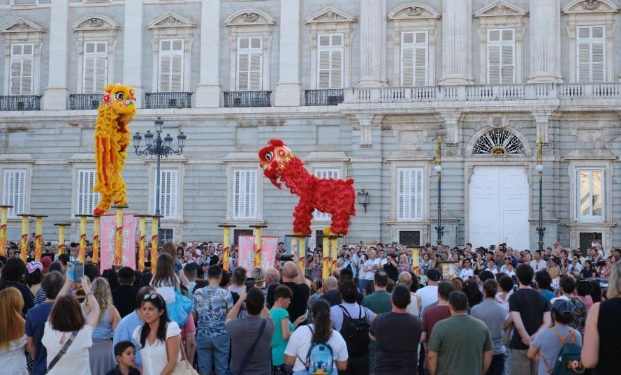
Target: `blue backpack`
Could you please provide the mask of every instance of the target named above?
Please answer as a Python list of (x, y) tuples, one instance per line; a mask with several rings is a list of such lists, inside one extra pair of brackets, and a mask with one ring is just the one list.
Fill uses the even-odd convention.
[(553, 375), (572, 375), (584, 373), (585, 369), (581, 361), (581, 347), (576, 344), (575, 329), (570, 329), (568, 336), (569, 336), (569, 340), (562, 336), (556, 328), (552, 328), (552, 331), (557, 335), (561, 342), (562, 346), (553, 368), (544, 358), (544, 363), (549, 373)]
[[(299, 360), (304, 363), (306, 369), (310, 375), (330, 375), (333, 371), (334, 358), (332, 348), (325, 342), (320, 341), (312, 343), (306, 356), (306, 360), (304, 361), (298, 356)], [(306, 326), (311, 330), (311, 334), (314, 334), (313, 330), (310, 326)]]

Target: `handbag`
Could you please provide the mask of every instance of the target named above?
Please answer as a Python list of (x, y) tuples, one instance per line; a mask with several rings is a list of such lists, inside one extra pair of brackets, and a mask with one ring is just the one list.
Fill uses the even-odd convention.
[(185, 350), (181, 341), (180, 342), (180, 349), (182, 356), (182, 360), (177, 362), (177, 364), (171, 375), (199, 375), (198, 373), (188, 361)]
[[(252, 346), (246, 354), (238, 370), (237, 374), (243, 374), (243, 371), (250, 360), (251, 357), (257, 345), (259, 340), (263, 333), (266, 325), (266, 319), (263, 319), (262, 322), (259, 332), (256, 339)], [(231, 370), (231, 368), (229, 364), (229, 368), (225, 374), (226, 375), (234, 375), (234, 374)]]
[(77, 330), (73, 331), (71, 335), (65, 343), (59, 352), (53, 359), (50, 363), (46, 371), (46, 374), (50, 372), (52, 369), (67, 351), (75, 339), (79, 331)]
[(176, 287), (175, 290), (175, 300), (173, 303), (167, 304), (167, 310), (169, 319), (176, 322), (180, 327), (184, 326), (187, 322), (187, 315), (192, 309), (192, 301), (181, 293)]

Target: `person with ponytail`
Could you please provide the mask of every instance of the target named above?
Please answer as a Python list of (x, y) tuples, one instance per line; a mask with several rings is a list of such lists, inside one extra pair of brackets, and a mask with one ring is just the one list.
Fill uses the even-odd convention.
[(319, 342), (323, 342), (330, 346), (333, 352), (334, 366), (340, 371), (345, 371), (347, 367), (348, 353), (345, 341), (339, 332), (333, 329), (333, 324), (330, 318), (330, 305), (326, 300), (320, 299), (314, 302), (311, 309), (312, 324), (298, 327), (291, 336), (285, 350), (285, 363), (293, 367), (293, 375), (308, 375), (304, 362), (312, 344)]

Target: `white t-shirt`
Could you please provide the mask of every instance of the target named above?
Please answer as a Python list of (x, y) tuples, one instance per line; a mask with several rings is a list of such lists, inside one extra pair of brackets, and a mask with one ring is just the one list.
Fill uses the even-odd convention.
[[(145, 341), (145, 346), (140, 349), (140, 353), (143, 365), (143, 375), (159, 375), (168, 362), (166, 343), (156, 339), (152, 345), (149, 345), (148, 340)], [(168, 323), (166, 331), (166, 339), (180, 334), (181, 330), (176, 322), (172, 321)], [(142, 327), (141, 325), (134, 330), (132, 337), (136, 342), (140, 343), (140, 338)], [(178, 351), (178, 360), (181, 360), (181, 356)]]
[(426, 308), (431, 304), (438, 301), (438, 289), (437, 285), (429, 285), (417, 290), (416, 294), (421, 297), (421, 315)]
[[(170, 304), (174, 303), (176, 299), (175, 292), (175, 285), (172, 285), (172, 281), (170, 279), (156, 287), (153, 285), (153, 281), (149, 284), (156, 289), (157, 293), (161, 295), (165, 299), (166, 304)], [(177, 284), (181, 284), (179, 279), (176, 275), (176, 280)]]
[(539, 261), (533, 260), (530, 263), (531, 268), (536, 272), (540, 270), (543, 270), (547, 269), (547, 264), (545, 260), (541, 259)]
[[(375, 271), (365, 271), (361, 271), (361, 275), (364, 272), (364, 277), (360, 276), (359, 278), (362, 278), (366, 280), (374, 280), (374, 277)], [(364, 262), (364, 266), (363, 267), (368, 269), (372, 269), (372, 268), (375, 263), (375, 261), (369, 259)]]
[(468, 269), (465, 269), (465, 268), (461, 270), (459, 275), (464, 281), (474, 276), (474, 271), (472, 268)]
[[(300, 359), (305, 360), (311, 345), (312, 335), (312, 331), (308, 328), (313, 328), (312, 324), (310, 325), (298, 327), (291, 336), (285, 350), (285, 355), (296, 357), (295, 363), (293, 367), (293, 371), (302, 371), (306, 370), (305, 365)], [(345, 341), (339, 332), (333, 329), (331, 336), (327, 343), (332, 349), (334, 361), (347, 361), (348, 357), (347, 347)], [(336, 370), (336, 362), (332, 365)]]
[[(56, 374), (63, 375), (69, 374), (74, 375), (91, 375), (88, 350), (92, 345), (92, 336), (93, 328), (88, 325), (84, 325), (78, 332), (75, 339), (61, 359), (60, 359), (48, 374), (52, 375)], [(47, 352), (47, 367), (60, 351), (73, 332), (62, 332), (53, 329), (48, 320), (45, 324), (43, 339), (41, 341), (45, 347)], [(61, 343), (63, 333), (67, 339)]]

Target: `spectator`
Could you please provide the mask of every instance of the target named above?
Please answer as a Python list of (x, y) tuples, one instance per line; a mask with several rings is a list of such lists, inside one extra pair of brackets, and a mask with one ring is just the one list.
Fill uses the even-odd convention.
[[(148, 375), (171, 374), (180, 360), (181, 330), (177, 323), (169, 319), (167, 314), (166, 303), (162, 296), (158, 293), (146, 294), (141, 304), (142, 316), (144, 320), (144, 324), (133, 331), (133, 340), (140, 342), (143, 375)], [(164, 255), (169, 258), (169, 254), (162, 254), (158, 259), (158, 269), (160, 258)]]
[(323, 285), (324, 290), (323, 295), (319, 298), (327, 300), (332, 307), (341, 303), (340, 292), (338, 288), (338, 280), (333, 276), (329, 276), (324, 280)]
[(591, 296), (592, 290), (593, 288), (592, 283), (587, 280), (579, 280), (576, 285), (577, 298), (585, 304), (586, 311), (587, 315), (593, 304), (593, 300)]
[(23, 318), (22, 311), (24, 302), (21, 294), (19, 290), (13, 287), (9, 287), (0, 291), (0, 332), (0, 367), (3, 373), (18, 375), (29, 375), (24, 351), (27, 341), (27, 337), (25, 333), (25, 322)]
[(519, 287), (509, 298), (510, 318), (506, 326), (512, 322), (514, 326), (513, 334), (509, 346), (511, 350), (510, 357), (510, 373), (524, 375), (537, 375), (537, 363), (527, 357), (528, 348), (539, 332), (547, 328), (551, 325), (551, 320), (548, 302), (542, 294), (537, 291), (532, 289), (530, 285), (534, 275), (533, 269), (527, 264), (520, 264), (516, 270)]
[[(362, 305), (370, 310), (377, 315), (387, 313), (393, 310), (393, 307), (391, 303), (391, 294), (386, 291), (389, 278), (385, 271), (380, 270), (375, 273), (374, 280), (374, 292), (364, 298)], [(372, 339), (369, 346), (369, 369), (372, 374), (375, 368), (377, 343)]]
[(367, 357), (369, 342), (368, 335), (360, 334), (362, 331), (352, 332), (352, 328), (353, 320), (360, 320), (370, 324), (376, 316), (371, 310), (364, 308), (357, 303), (358, 291), (356, 286), (353, 281), (347, 281), (341, 285), (341, 294), (342, 304), (331, 307), (330, 313), (330, 317), (334, 325), (335, 329), (339, 331), (345, 340), (349, 357), (348, 359), (347, 374), (364, 374), (369, 373), (369, 361)]
[[(243, 291), (238, 301), (229, 312), (226, 319), (226, 328), (231, 338), (231, 373), (238, 374), (270, 375), (272, 368), (270, 364), (270, 345), (275, 329), (274, 323), (270, 317), (270, 311), (266, 308), (263, 294), (259, 289), (251, 288), (247, 293)], [(241, 306), (245, 301), (247, 312), (245, 318), (237, 318)], [(248, 360), (244, 360), (247, 356)]]
[(496, 294), (498, 290), (498, 283), (493, 279), (487, 279), (483, 286), (485, 298), (483, 302), (473, 307), (471, 313), (472, 317), (476, 318), (484, 322), (490, 332), (493, 343), (493, 355), (491, 363), (486, 375), (502, 375), (504, 370), (505, 354), (505, 350), (503, 343), (504, 332), (503, 327), (507, 317), (505, 310), (496, 300)]
[(432, 267), (427, 273), (428, 285), (422, 288), (417, 291), (417, 295), (421, 297), (421, 314), (424, 314), (425, 309), (430, 305), (438, 301), (438, 283), (441, 279), (442, 275), (440, 271)]
[(246, 271), (245, 267), (237, 267), (233, 273), (232, 278), (232, 284), (228, 288), (230, 292), (240, 295), (242, 294), (242, 291), (246, 291), (246, 287), (245, 283), (247, 278)]
[(559, 284), (561, 296), (552, 300), (552, 304), (556, 299), (564, 299), (571, 302), (574, 307), (573, 312), (574, 320), (568, 324), (570, 327), (575, 329), (582, 333), (583, 332), (586, 320), (586, 307), (583, 302), (573, 295), (576, 287), (576, 282), (574, 278), (566, 275), (562, 277)]
[(411, 302), (407, 308), (408, 313), (409, 313), (420, 318), (421, 302), (420, 296), (415, 293), (418, 289), (418, 277), (410, 272), (402, 272), (399, 276), (398, 283), (403, 284), (407, 286), (411, 293)]
[[(26, 265), (25, 281), (29, 288), (33, 296), (35, 296), (40, 288), (43, 277), (43, 263), (36, 261), (32, 261)], [(49, 270), (49, 264), (48, 267)]]
[(417, 374), (417, 366), (416, 355), (422, 331), (420, 319), (407, 313), (407, 307), (411, 302), (410, 290), (404, 285), (396, 285), (391, 297), (391, 311), (380, 315), (374, 320), (370, 330), (371, 339), (377, 343), (377, 363), (374, 369), (373, 373), (377, 375), (387, 375), (392, 374), (396, 375)]
[(222, 279), (223, 271), (219, 266), (210, 266), (207, 273), (208, 286), (196, 289), (193, 298), (194, 313), (197, 324), (196, 345), (198, 353), (199, 374), (209, 374), (214, 366), (216, 375), (224, 375), (228, 369), (230, 339), (225, 327), (225, 321), (227, 314), (233, 307), (233, 299), (231, 293), (219, 286)]
[(296, 327), (306, 319), (306, 316), (300, 316), (293, 325), (289, 319), (287, 308), (291, 300), (292, 294), (291, 289), (284, 285), (278, 285), (274, 292), (275, 303), (270, 312), (270, 314), (275, 326), (275, 330), (271, 343), (273, 372), (285, 374), (288, 372), (285, 366), (285, 356), (284, 354), (288, 341)]
[(325, 342), (332, 350), (334, 362), (333, 365), (339, 372), (346, 372), (348, 361), (348, 355), (345, 341), (339, 332), (333, 329), (333, 325), (330, 316), (331, 307), (327, 301), (319, 299), (313, 303), (311, 310), (312, 323), (306, 327), (300, 327), (294, 332), (290, 338), (285, 351), (285, 363), (290, 366), (293, 366), (293, 373), (297, 375), (307, 373), (305, 363), (311, 345), (318, 342)]
[(493, 356), (493, 344), (489, 329), (479, 320), (467, 315), (468, 300), (466, 295), (458, 290), (449, 294), (449, 309), (452, 317), (439, 322), (435, 325), (433, 334), (429, 341), (427, 358), (430, 375), (454, 374), (457, 368), (460, 375), (476, 375), (487, 373)]
[[(368, 253), (368, 257), (361, 266), (362, 271), (359, 278), (359, 282), (363, 286), (361, 289), (363, 296), (373, 293), (373, 285), (374, 275), (378, 268), (376, 265), (376, 254), (375, 250), (370, 250)], [(365, 272), (363, 277), (362, 272)]]
[[(478, 283), (473, 279), (469, 279), (464, 281), (463, 287), (462, 291), (466, 294), (468, 301), (468, 310), (472, 309), (474, 306), (482, 302), (483, 298), (483, 294), (479, 289)], [(493, 274), (492, 277), (493, 279)]]
[(541, 250), (536, 250), (534, 254), (534, 259), (530, 263), (531, 268), (537, 272), (540, 270), (545, 270), (547, 269), (547, 265), (546, 261), (542, 258), (542, 254)]
[(266, 276), (266, 272), (263, 268), (259, 267), (254, 267), (250, 273), (249, 277), (254, 280), (254, 287), (259, 289), (266, 295), (267, 292), (265, 284)]
[[(77, 299), (72, 295), (66, 295), (71, 281), (67, 279), (56, 299), (50, 313), (49, 319), (45, 324), (42, 342), (47, 351), (47, 375), (90, 374), (89, 353), (88, 349), (92, 346), (92, 332), (98, 321), (100, 312), (98, 303), (90, 289), (90, 282), (85, 275), (80, 281), (91, 310), (85, 319)], [(65, 343), (72, 338), (71, 350), (67, 351), (64, 355), (60, 353)], [(55, 360), (58, 355), (59, 360)], [(54, 361), (56, 365), (51, 365)]]
[[(450, 281), (443, 281), (437, 284), (437, 296), (438, 300), (437, 305), (431, 306), (422, 313), (422, 333), (420, 342), (424, 344), (426, 354), (427, 345), (426, 344), (431, 336), (433, 329), (438, 322), (445, 319), (448, 319), (451, 315), (449, 307), (449, 294), (454, 290)], [(426, 356), (424, 356), (423, 368), (427, 371), (428, 367)]]
[(555, 296), (554, 292), (551, 290), (551, 286), (552, 280), (550, 275), (546, 270), (542, 270), (535, 273), (535, 282), (538, 290), (544, 297), (550, 306), (552, 300)]
[[(92, 334), (92, 346), (89, 350), (89, 359), (91, 372), (97, 374), (103, 374), (113, 367), (115, 363), (112, 355), (113, 347), (111, 339), (116, 328), (121, 318), (112, 301), (112, 294), (108, 282), (105, 278), (99, 277), (92, 282), (91, 289), (97, 302), (99, 311), (98, 320)], [(83, 303), (83, 310), (88, 314), (93, 309), (88, 299)]]
[(505, 275), (499, 278), (498, 282), (500, 289), (496, 295), (496, 301), (500, 303), (501, 306), (505, 309), (506, 315), (505, 320), (509, 319), (510, 314), (509, 303), (509, 299), (513, 292), (514, 284), (512, 277), (508, 276), (509, 275)]
[(144, 324), (142, 309), (140, 307), (146, 295), (156, 293), (155, 289), (147, 285), (139, 289), (135, 299), (137, 308), (131, 313), (121, 319), (114, 332), (113, 341), (113, 347), (122, 341), (131, 341), (135, 347), (135, 365), (141, 368), (142, 364), (139, 341), (133, 338), (133, 332)]
[(106, 375), (140, 375), (140, 373), (135, 367), (135, 353), (136, 349), (134, 344), (130, 341), (126, 340), (118, 343), (114, 346), (114, 352), (115, 358), (118, 364), (114, 369), (109, 371)]
[(617, 262), (612, 268), (608, 286), (607, 294), (608, 300), (600, 303), (598, 302), (591, 307), (585, 326), (585, 338), (581, 356), (583, 364), (586, 368), (594, 368), (594, 375), (616, 374), (621, 366), (621, 345), (621, 320), (618, 319), (621, 314), (621, 262)]
[(134, 280), (134, 271), (129, 267), (122, 267), (118, 272), (119, 287), (115, 290), (112, 293), (113, 302), (121, 318), (125, 317), (136, 309), (136, 296), (139, 290), (133, 286)]
[[(27, 350), (33, 359), (33, 366), (32, 370), (33, 374), (45, 374), (47, 366), (47, 351), (41, 341), (44, 333), (45, 323), (47, 321), (55, 301), (65, 282), (65, 278), (61, 272), (56, 270), (51, 270), (43, 279), (41, 286), (41, 290), (46, 297), (44, 301), (28, 311), (26, 319)], [(61, 270), (60, 264), (55, 262)]]
[(22, 296), (24, 303), (22, 310), (24, 317), (29, 309), (34, 306), (33, 295), (27, 285), (23, 284), (23, 280), (26, 269), (25, 263), (19, 258), (10, 258), (2, 269), (2, 272), (0, 276), (0, 291), (9, 287), (14, 287), (19, 290)]
[[(290, 304), (287, 310), (288, 310), (290, 321), (293, 322), (302, 315), (306, 316), (307, 304), (310, 294), (310, 289), (306, 283), (305, 278), (298, 265), (297, 256), (292, 252), (292, 260), (285, 263), (283, 267), (282, 277), (283, 283), (281, 284), (288, 286), (292, 291), (293, 296)], [(275, 285), (268, 287), (267, 304), (272, 307), (274, 303), (274, 293)]]
[(567, 325), (572, 322), (574, 306), (571, 302), (561, 299), (556, 299), (552, 306), (551, 312), (555, 323), (554, 327), (543, 330), (535, 339), (532, 343), (528, 351), (528, 358), (537, 361), (538, 357), (538, 375), (547, 375), (551, 374), (564, 343), (571, 342), (575, 343), (579, 346), (582, 346), (582, 338), (580, 333)]

